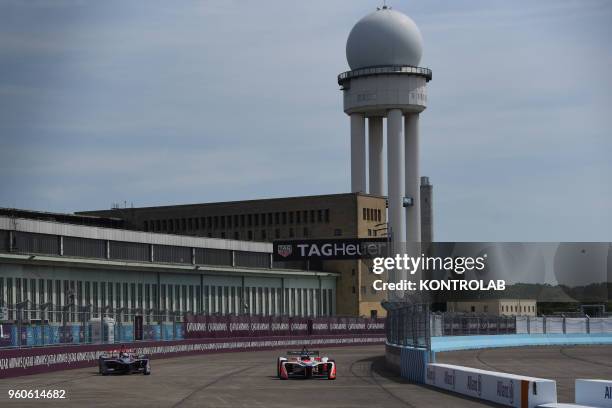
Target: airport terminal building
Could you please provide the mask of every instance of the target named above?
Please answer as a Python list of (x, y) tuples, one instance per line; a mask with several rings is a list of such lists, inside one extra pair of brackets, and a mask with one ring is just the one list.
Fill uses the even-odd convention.
[[(244, 242), (271, 242), (275, 240), (385, 237), (387, 233), (387, 197), (357, 192), (353, 193), (209, 203), (130, 208), (117, 208), (106, 210), (80, 212), (76, 214), (122, 220), (125, 228), (158, 234), (172, 234), (211, 238), (228, 239)], [(326, 271), (337, 275), (336, 297), (336, 311), (339, 315), (358, 316), (385, 316), (386, 312), (382, 306), (383, 294), (374, 290), (371, 283), (379, 277), (371, 272), (370, 265), (363, 261), (353, 260), (334, 260), (305, 263), (277, 263), (275, 267), (291, 269)], [(420, 189), (422, 228), (422, 242), (433, 242), (432, 186), (428, 177), (422, 177)]]
[(69, 310), (69, 319), (77, 319), (75, 312), (86, 309), (95, 318), (101, 310), (114, 310), (127, 316), (156, 314), (167, 320), (189, 312), (225, 315), (257, 315), (322, 316), (335, 314), (337, 273), (292, 268), (286, 269), (272, 263), (272, 244), (268, 243), (181, 235), (154, 231), (138, 231), (126, 229), (122, 219), (11, 210), (0, 210), (0, 306), (8, 307), (10, 320), (18, 308), (28, 314), (27, 318), (61, 321), (61, 309)]

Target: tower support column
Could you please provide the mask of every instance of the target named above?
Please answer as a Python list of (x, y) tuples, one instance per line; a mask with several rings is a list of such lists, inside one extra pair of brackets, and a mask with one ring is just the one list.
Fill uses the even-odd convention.
[(367, 192), (366, 181), (366, 152), (365, 129), (365, 119), (364, 114), (354, 113), (350, 115), (351, 141), (351, 192)]
[(383, 117), (370, 117), (368, 121), (369, 158), (369, 194), (383, 196), (383, 174), (384, 170), (383, 165)]
[(420, 199), (419, 149), (419, 114), (415, 113), (408, 113), (405, 117), (405, 156), (406, 160), (405, 167), (405, 192), (406, 196), (412, 198), (414, 204), (405, 208), (406, 218), (406, 242), (421, 242), (421, 222)]
[(402, 202), (405, 195), (405, 143), (403, 131), (403, 117), (401, 109), (393, 109), (388, 112), (387, 119), (387, 139), (388, 145), (387, 149), (388, 183), (388, 219), (391, 230), (391, 235), (394, 245), (405, 241), (405, 213)]

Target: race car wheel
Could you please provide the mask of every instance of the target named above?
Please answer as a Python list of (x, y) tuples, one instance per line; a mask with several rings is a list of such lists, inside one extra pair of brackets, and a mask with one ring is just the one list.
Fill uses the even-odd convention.
[[(332, 368), (332, 364), (329, 364), (328, 372), (328, 376), (327, 379), (330, 380), (335, 380), (336, 378), (335, 366), (334, 368)], [(328, 360), (328, 363), (333, 363), (334, 367), (335, 365), (335, 360)]]
[(148, 362), (143, 372), (144, 375), (149, 375), (151, 374), (151, 370), (150, 365)]

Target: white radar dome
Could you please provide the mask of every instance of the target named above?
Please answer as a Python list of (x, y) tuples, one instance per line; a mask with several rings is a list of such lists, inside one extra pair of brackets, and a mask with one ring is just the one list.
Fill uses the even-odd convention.
[(397, 65), (404, 66), (418, 66), (422, 55), (422, 39), (419, 29), (411, 18), (404, 14), (386, 7), (384, 7), (363, 17), (352, 29), (347, 40), (346, 49), (347, 60), (351, 70), (369, 67)]

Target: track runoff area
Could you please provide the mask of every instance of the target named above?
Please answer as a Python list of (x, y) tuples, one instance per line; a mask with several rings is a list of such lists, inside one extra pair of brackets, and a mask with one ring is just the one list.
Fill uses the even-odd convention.
[[(386, 369), (384, 362), (384, 345), (318, 349), (322, 355), (335, 359), (338, 369), (336, 380), (316, 379), (305, 380), (301, 379), (279, 380), (276, 375), (277, 357), (284, 354), (284, 350), (212, 354), (153, 360), (151, 376), (137, 375), (100, 376), (96, 367), (20, 377), (0, 380), (0, 406), (73, 406), (114, 407), (137, 406), (174, 407), (310, 407), (314, 405), (333, 407), (474, 407), (492, 406), (484, 402), (426, 386), (413, 384)], [(470, 350), (436, 353), (438, 362), (552, 379), (557, 381), (559, 402), (574, 401), (574, 379), (579, 378), (612, 378), (612, 346), (552, 346)], [(65, 399), (26, 400), (22, 399), (9, 399), (9, 390), (65, 390)]]

